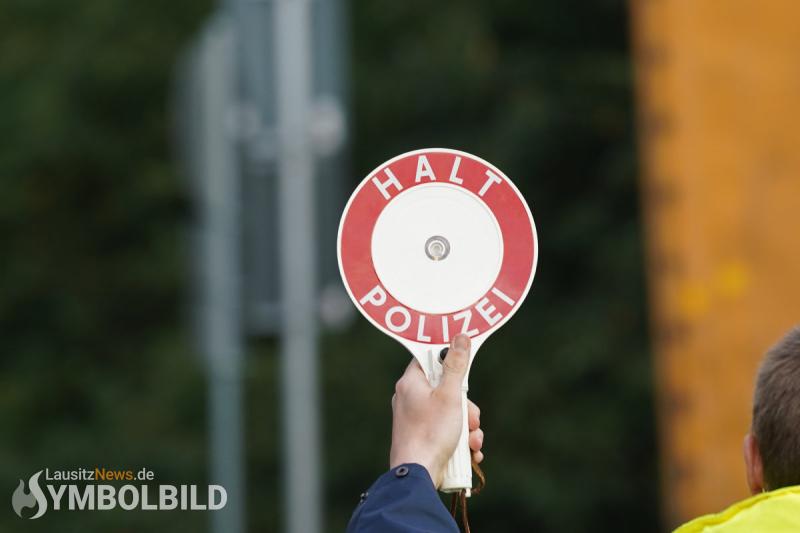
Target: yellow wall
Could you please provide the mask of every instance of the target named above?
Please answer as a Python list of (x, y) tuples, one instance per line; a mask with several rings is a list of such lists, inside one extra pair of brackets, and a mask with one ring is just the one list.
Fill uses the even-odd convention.
[(671, 526), (704, 513), (716, 511), (747, 495), (740, 444), (750, 422), (750, 406), (754, 374), (763, 352), (800, 318), (800, 2), (793, 0), (631, 0), (636, 67), (642, 171), (642, 198), (647, 228), (648, 263), (661, 437), (663, 502), (667, 525)]

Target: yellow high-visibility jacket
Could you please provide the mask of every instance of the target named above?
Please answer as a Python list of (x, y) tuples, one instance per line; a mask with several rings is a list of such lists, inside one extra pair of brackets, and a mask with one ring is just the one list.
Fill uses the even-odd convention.
[(700, 517), (678, 528), (674, 533), (784, 533), (795, 532), (800, 533), (800, 486), (794, 486), (759, 494), (733, 505), (721, 513)]

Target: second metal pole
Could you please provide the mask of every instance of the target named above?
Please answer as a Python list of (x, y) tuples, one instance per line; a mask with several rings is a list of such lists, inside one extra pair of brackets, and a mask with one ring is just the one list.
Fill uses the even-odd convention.
[(312, 92), (311, 65), (311, 3), (307, 0), (275, 0), (275, 27), (277, 108), (279, 147), (278, 154), (279, 190), (278, 194), (280, 239), (279, 243), (282, 315), (281, 342), (283, 429), (285, 458), (285, 516), (287, 533), (318, 533), (321, 529), (318, 375), (317, 367), (318, 335), (316, 304), (316, 248), (314, 190), (314, 163), (310, 135), (310, 113)]

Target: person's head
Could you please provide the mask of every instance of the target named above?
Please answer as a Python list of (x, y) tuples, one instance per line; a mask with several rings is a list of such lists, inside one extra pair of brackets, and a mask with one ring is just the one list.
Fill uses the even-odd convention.
[(800, 484), (800, 327), (796, 327), (767, 352), (758, 373), (754, 397), (752, 427), (744, 442), (744, 452), (749, 488), (754, 493)]

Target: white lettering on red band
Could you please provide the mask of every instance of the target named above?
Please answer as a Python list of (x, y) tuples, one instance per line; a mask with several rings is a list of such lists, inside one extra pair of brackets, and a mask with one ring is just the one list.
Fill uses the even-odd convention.
[(384, 289), (380, 285), (376, 285), (373, 289), (369, 291), (366, 295), (359, 300), (359, 302), (363, 307), (366, 303), (370, 303), (375, 306), (379, 307), (385, 304), (387, 299), (387, 295)]
[(403, 187), (394, 174), (388, 166), (384, 171), (388, 178), (383, 182), (380, 181), (377, 176), (373, 177), (371, 181), (378, 189), (386, 200), (390, 200), (391, 196), (388, 191), (389, 186), (393, 186), (399, 191), (403, 190)]
[[(401, 306), (394, 306), (388, 310), (385, 316), (385, 322), (387, 327), (393, 332), (400, 333), (408, 329), (411, 323), (411, 316), (408, 310)], [(403, 319), (402, 323), (398, 325), (393, 322), (393, 317), (398, 314), (402, 315)]]
[(463, 324), (462, 328), (461, 333), (465, 334), (471, 337), (478, 334), (480, 330), (474, 329), (470, 330), (469, 327), (471, 321), (472, 313), (471, 309), (466, 309), (452, 316), (454, 320), (463, 320)]
[(516, 302), (504, 293), (495, 287), (493, 287), (490, 291), (503, 301), (508, 304), (508, 305), (513, 306)]
[(418, 325), (417, 336), (417, 340), (423, 342), (431, 342), (431, 337), (424, 334), (425, 320), (425, 315), (420, 315)]
[(459, 178), (457, 174), (462, 158), (458, 155), (454, 160), (453, 166), (450, 174), (449, 181), (459, 185), (463, 184), (463, 179)]
[(486, 169), (486, 174), (488, 178), (482, 187), (479, 192), (479, 196), (483, 197), (485, 194), (493, 184), (502, 182), (502, 179), (490, 170)]
[(416, 183), (420, 183), (423, 177), (427, 177), (431, 181), (437, 181), (429, 161), (425, 155), (420, 155), (418, 159), (415, 180)]
[[(450, 320), (461, 323), (460, 332), (472, 337), (481, 333), (481, 329), (472, 327), (473, 308), (488, 326), (492, 327), (499, 323), (504, 316), (491, 301), (487, 294), (471, 308), (465, 309), (451, 315), (441, 315), (441, 342), (446, 343), (450, 342)], [(426, 325), (428, 316), (406, 308), (401, 305), (395, 305), (388, 309), (384, 317), (384, 322), (389, 330), (395, 333), (402, 333), (408, 330), (415, 320), (417, 324), (416, 340), (423, 342), (432, 342), (432, 335), (426, 332)], [(388, 294), (381, 285), (376, 285), (358, 301), (363, 306), (369, 304), (375, 307), (382, 307), (388, 302)], [(494, 286), (489, 292), (500, 300), (511, 306), (515, 304), (514, 300)]]
[(488, 297), (483, 297), (475, 306), (476, 311), (480, 314), (489, 325), (492, 326), (498, 322), (502, 318), (502, 314), (498, 313), (495, 306), (490, 303)]

